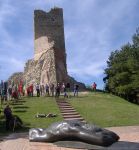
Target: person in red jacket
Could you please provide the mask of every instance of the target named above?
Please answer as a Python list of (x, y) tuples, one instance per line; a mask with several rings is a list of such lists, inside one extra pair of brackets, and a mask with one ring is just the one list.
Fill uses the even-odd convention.
[(31, 84), (29, 88), (30, 88), (30, 96), (34, 97), (33, 96), (33, 84)]
[(18, 93), (20, 99), (22, 94), (23, 94), (22, 85), (20, 83), (18, 87)]
[(96, 91), (97, 84), (94, 82), (92, 86), (93, 91)]
[(27, 90), (27, 96), (30, 96), (30, 86), (28, 86), (26, 90)]

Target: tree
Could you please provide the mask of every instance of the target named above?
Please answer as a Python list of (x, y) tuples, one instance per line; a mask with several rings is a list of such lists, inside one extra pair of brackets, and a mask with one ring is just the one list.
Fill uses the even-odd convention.
[(105, 86), (108, 91), (116, 95), (122, 96), (123, 97), (131, 101), (132, 101), (137, 98), (137, 94), (139, 93), (139, 29), (137, 29), (135, 34), (133, 36), (133, 44), (131, 44), (129, 43), (123, 46), (122, 46), (120, 50), (117, 50), (111, 53), (108, 59), (107, 63), (107, 67), (105, 70), (105, 75), (104, 81), (106, 85), (107, 86)]

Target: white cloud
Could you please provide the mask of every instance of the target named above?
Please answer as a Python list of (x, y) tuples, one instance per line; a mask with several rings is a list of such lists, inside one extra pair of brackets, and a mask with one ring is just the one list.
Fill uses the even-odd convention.
[[(75, 64), (74, 68), (69, 68), (69, 74), (76, 74), (83, 77), (83, 76), (92, 77), (99, 77), (103, 74), (105, 65), (104, 66), (104, 62), (92, 62), (91, 64), (85, 67), (85, 66), (81, 64), (81, 66), (77, 68), (76, 69), (76, 65)], [(84, 67), (81, 67), (82, 66)]]
[(7, 56), (2, 56), (4, 57), (0, 57), (0, 63), (1, 65), (2, 63), (1, 68), (3, 64), (4, 67), (3, 68), (5, 71), (5, 69), (8, 70), (16, 70), (14, 71), (19, 70), (21, 70), (19, 71), (23, 70), (24, 64), (24, 62), (18, 59), (13, 58), (11, 57), (7, 58)]
[(9, 56), (9, 58), (6, 56), (2, 56), (4, 57), (0, 57), (0, 75), (1, 79), (6, 80), (7, 80), (10, 75), (15, 72), (22, 72), (24, 67), (24, 61), (18, 60), (20, 59), (10, 58)]

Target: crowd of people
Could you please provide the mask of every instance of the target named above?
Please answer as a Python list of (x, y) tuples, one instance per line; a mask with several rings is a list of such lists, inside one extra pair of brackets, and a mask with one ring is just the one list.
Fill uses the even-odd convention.
[(61, 83), (63, 84), (57, 83), (57, 85), (51, 84), (40, 85), (39, 83), (35, 84), (31, 84), (27, 86), (24, 85), (22, 81), (16, 82), (16, 83), (9, 81), (8, 82), (1, 80), (0, 87), (1, 102), (9, 100), (17, 100), (21, 98), (22, 96), (26, 96), (33, 97), (35, 94), (38, 97), (42, 96), (46, 96), (59, 97), (61, 94), (66, 98), (70, 97), (70, 93), (73, 92), (73, 96), (78, 96), (79, 86), (78, 84), (73, 84), (75, 85), (71, 87), (70, 83)]
[(66, 98), (70, 97), (70, 94), (72, 91), (74, 92), (73, 96), (78, 96), (79, 86), (78, 84), (74, 84), (73, 90), (72, 90), (70, 83), (64, 84), (66, 83), (59, 84), (61, 83), (57, 83), (56, 87), (54, 84), (49, 84), (51, 85), (46, 84), (44, 87), (44, 85), (40, 85), (38, 84), (35, 86), (38, 98), (40, 96), (45, 96), (45, 95), (47, 96), (58, 97), (62, 94), (65, 98), (68, 97)]
[(20, 82), (17, 84), (14, 83), (10, 81), (9, 82), (1, 80), (0, 87), (1, 102), (2, 103), (4, 101), (15, 99), (20, 99), (23, 94), (24, 97), (25, 92), (22, 82)]
[[(78, 84), (73, 84), (75, 85), (71, 87), (71, 84), (69, 83), (61, 83), (63, 84), (57, 83), (57, 85), (51, 84), (40, 85), (39, 83), (35, 84), (31, 84), (27, 86), (24, 85), (22, 81), (19, 81), (18, 84), (10, 81), (9, 82), (5, 82), (1, 80), (0, 87), (1, 103), (5, 100), (5, 101), (15, 99), (13, 100), (17, 100), (21, 98), (21, 96), (26, 96), (33, 97), (35, 94), (38, 97), (42, 96), (46, 96), (59, 97), (61, 94), (66, 98), (70, 97), (70, 93), (73, 92), (73, 96), (78, 96), (79, 86)], [(95, 91), (96, 91), (97, 84), (94, 82), (92, 85), (92, 90)]]

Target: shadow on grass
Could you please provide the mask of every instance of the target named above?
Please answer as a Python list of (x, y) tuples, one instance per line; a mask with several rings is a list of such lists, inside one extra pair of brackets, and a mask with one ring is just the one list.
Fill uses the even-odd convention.
[(20, 100), (16, 103), (21, 102), (23, 103), (27, 101), (24, 100)]
[(25, 105), (22, 103), (13, 103), (10, 105)]
[(23, 113), (28, 111), (24, 110), (15, 110), (12, 112), (17, 112), (21, 113), (22, 112)]
[(26, 109), (30, 107), (27, 106), (14, 106), (13, 109)]
[(27, 109), (31, 108), (27, 106), (24, 106), (24, 103), (27, 101), (23, 100), (18, 100), (20, 101), (14, 102), (11, 104), (13, 107), (13, 112), (16, 113), (22, 113), (27, 112)]
[(12, 101), (11, 105), (22, 105), (27, 101), (23, 100), (20, 100), (16, 101)]

